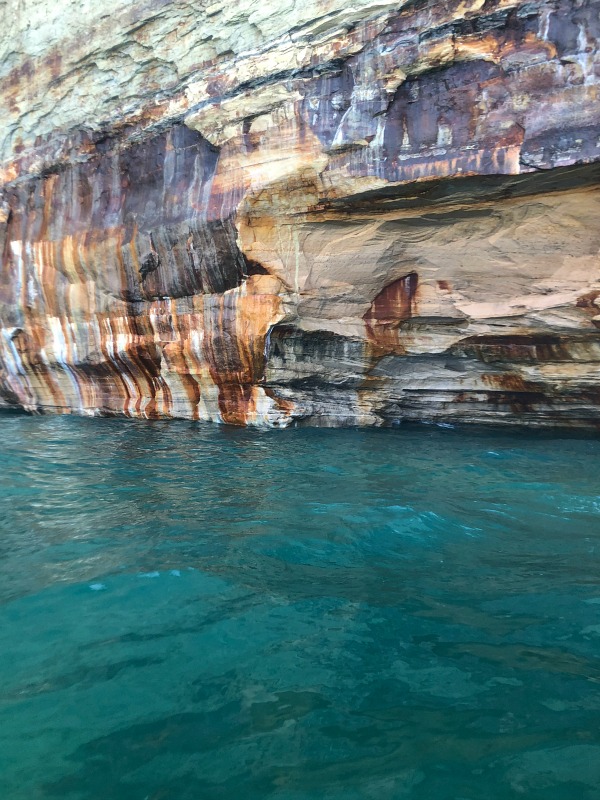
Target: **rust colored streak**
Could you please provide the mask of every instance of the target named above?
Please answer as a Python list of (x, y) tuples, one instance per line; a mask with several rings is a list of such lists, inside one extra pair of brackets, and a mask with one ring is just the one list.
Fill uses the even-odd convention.
[(595, 304), (597, 299), (600, 297), (600, 291), (594, 290), (581, 296), (577, 299), (576, 306), (580, 308), (591, 309), (596, 313), (600, 313), (600, 308)]
[(400, 336), (400, 327), (402, 322), (410, 318), (415, 310), (415, 301), (418, 285), (418, 276), (416, 272), (411, 272), (386, 286), (374, 299), (370, 308), (363, 317), (366, 326), (367, 336), (370, 343), (385, 352), (403, 352)]
[[(106, 370), (106, 380), (102, 382), (103, 390), (103, 401), (106, 405), (107, 409), (114, 407), (116, 411), (119, 410), (126, 416), (132, 416), (129, 408), (131, 397), (127, 381), (115, 360), (109, 352), (106, 337), (100, 333), (100, 338), (99, 345), (104, 361), (105, 370), (102, 370), (103, 374)], [(108, 376), (113, 376), (113, 380), (110, 383), (110, 390), (108, 387)], [(99, 317), (99, 327), (102, 327), (103, 319)], [(116, 403), (120, 402), (120, 408)]]
[[(38, 405), (42, 405), (41, 401), (45, 400), (45, 404), (55, 409), (68, 410), (69, 405), (57, 381), (56, 376), (51, 367), (46, 361), (43, 355), (45, 348), (45, 333), (39, 325), (31, 330), (32, 336), (27, 339), (27, 349), (22, 352), (23, 363), (29, 367), (31, 381), (34, 386), (38, 400)], [(51, 403), (46, 402), (49, 398)]]
[[(178, 375), (186, 395), (191, 413), (192, 419), (196, 420), (200, 419), (199, 404), (201, 397), (201, 391), (199, 377), (202, 371), (202, 366), (194, 355), (191, 342), (192, 327), (197, 321), (196, 315), (187, 315), (179, 316), (175, 309), (172, 316), (173, 327), (177, 332), (178, 338), (174, 341), (162, 343), (162, 353), (169, 371)], [(173, 408), (173, 399), (166, 383), (164, 388), (169, 391), (169, 407)]]
[(118, 324), (116, 320), (109, 318), (106, 321), (110, 334), (110, 340), (111, 348), (113, 352), (112, 359), (118, 367), (127, 385), (130, 381), (134, 388), (134, 395), (132, 395), (128, 388), (128, 394), (135, 404), (134, 408), (136, 415), (140, 415), (143, 395), (136, 371), (131, 368), (130, 360), (126, 351), (119, 349), (118, 345), (119, 335)]
[(248, 369), (248, 362), (244, 351), (248, 344), (237, 339), (236, 330), (235, 298), (221, 297), (216, 304), (211, 304), (205, 309), (204, 354), (209, 367), (211, 377), (219, 390), (219, 409), (223, 421), (230, 424), (245, 425), (252, 410), (253, 396), (252, 392), (253, 374)]
[[(258, 388), (263, 381), (265, 361), (265, 343), (268, 330), (277, 320), (280, 312), (280, 300), (277, 295), (243, 290), (238, 290), (216, 298), (206, 298), (204, 305), (203, 342), (203, 357), (207, 365), (212, 380), (219, 390), (219, 411), (223, 421), (230, 424), (244, 425), (251, 421), (257, 410), (256, 402)], [(249, 281), (252, 289), (263, 280), (263, 276), (256, 276)], [(285, 407), (278, 403), (278, 407), (285, 412)]]
[(242, 426), (247, 424), (250, 412), (253, 410), (253, 388), (251, 384), (220, 383), (219, 388), (219, 406), (223, 422), (229, 424)]
[(507, 373), (489, 374), (482, 375), (483, 382), (491, 387), (518, 393), (540, 393), (540, 386), (534, 382), (526, 381), (519, 374), (512, 372), (505, 372)]

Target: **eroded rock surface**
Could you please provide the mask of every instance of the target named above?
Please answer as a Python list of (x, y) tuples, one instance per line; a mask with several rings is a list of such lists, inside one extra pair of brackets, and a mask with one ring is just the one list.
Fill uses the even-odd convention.
[(0, 135), (0, 403), (37, 411), (188, 417), (240, 424), (392, 424), (406, 419), (597, 427), (600, 423), (600, 2), (593, 0), (398, 2), (359, 0), (349, 8), (338, 0), (218, 3), (169, 0), (43, 3), (15, 0), (4, 5), (0, 49), (2, 131)]

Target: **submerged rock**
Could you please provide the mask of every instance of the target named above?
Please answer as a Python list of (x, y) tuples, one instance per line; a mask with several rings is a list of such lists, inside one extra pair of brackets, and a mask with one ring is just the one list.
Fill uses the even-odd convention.
[(0, 167), (0, 403), (37, 411), (184, 417), (238, 424), (383, 425), (407, 419), (596, 427), (600, 424), (600, 106), (599, 3), (594, 0), (410, 2), (359, 0), (349, 9), (339, 0), (199, 5), (194, 0), (56, 4), (27, 1), (3, 6)]

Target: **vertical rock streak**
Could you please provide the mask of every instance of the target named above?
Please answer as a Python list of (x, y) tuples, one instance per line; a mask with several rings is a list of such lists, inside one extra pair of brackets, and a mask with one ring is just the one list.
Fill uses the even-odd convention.
[(8, 243), (3, 260), (4, 306), (19, 327), (4, 327), (1, 348), (3, 396), (32, 410), (76, 411), (80, 413), (123, 413), (129, 416), (185, 416), (238, 423), (259, 422), (262, 413), (277, 415), (277, 403), (267, 402), (259, 386), (264, 366), (264, 341), (267, 329), (278, 320), (280, 299), (270, 286), (263, 296), (260, 277), (244, 278), (245, 261), (236, 244), (236, 233), (231, 220), (212, 219), (204, 195), (213, 175), (218, 156), (200, 135), (181, 126), (121, 153), (102, 155), (88, 162), (30, 182), (9, 194), (10, 219), (5, 237)]

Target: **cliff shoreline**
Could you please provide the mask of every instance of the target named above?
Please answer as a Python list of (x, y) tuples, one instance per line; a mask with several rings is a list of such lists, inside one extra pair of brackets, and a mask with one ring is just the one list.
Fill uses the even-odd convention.
[(191, 2), (113, 3), (110, 14), (91, 11), (87, 22), (65, 2), (36, 24), (32, 2), (6, 24), (0, 56), (4, 77), (0, 100), (7, 123), (0, 148), (0, 404), (30, 411), (182, 418), (246, 425), (391, 425), (410, 420), (595, 429), (600, 425), (600, 109), (599, 2), (532, 2), (374, 3), (361, 0), (348, 13), (337, 0), (312, 0), (299, 9), (285, 1), (261, 10), (244, 0), (235, 8)]

